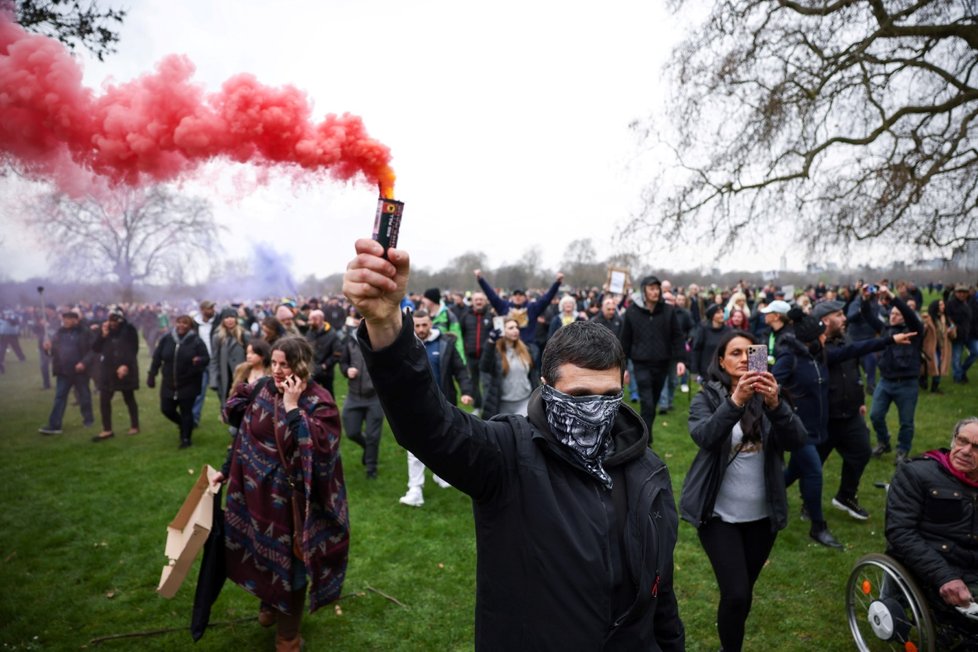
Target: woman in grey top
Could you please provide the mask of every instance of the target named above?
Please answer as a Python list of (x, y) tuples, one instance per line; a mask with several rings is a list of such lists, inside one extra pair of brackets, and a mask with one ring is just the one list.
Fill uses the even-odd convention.
[(787, 503), (783, 470), (783, 451), (800, 448), (807, 440), (805, 428), (786, 401), (781, 400), (779, 384), (770, 372), (748, 371), (747, 347), (757, 342), (754, 336), (742, 331), (732, 331), (721, 338), (707, 374), (707, 382), (690, 404), (689, 434), (700, 448), (685, 479), (680, 499), (681, 516), (694, 525), (716, 575), (720, 592), (716, 623), (724, 652), (741, 651), (746, 621), (751, 607), (753, 587), (773, 546), (778, 531), (787, 525)]
[(494, 348), (485, 350), (480, 361), (481, 380), (484, 392), (482, 417), (487, 419), (498, 414), (515, 414), (526, 415), (529, 398), (538, 381), (538, 376), (533, 367), (532, 355), (520, 338), (519, 325), (514, 318), (505, 319), (502, 335), (496, 339)]

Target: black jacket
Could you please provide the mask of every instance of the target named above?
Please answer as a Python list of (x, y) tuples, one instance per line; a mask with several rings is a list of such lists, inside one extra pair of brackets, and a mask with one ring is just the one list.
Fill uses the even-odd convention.
[(592, 320), (605, 326), (611, 330), (620, 341), (621, 339), (623, 325), (624, 321), (622, 316), (616, 312), (611, 319), (606, 319), (602, 313), (599, 313), (592, 318)]
[(888, 545), (888, 553), (904, 563), (928, 586), (936, 588), (953, 579), (962, 579), (967, 582), (978, 581), (978, 489), (966, 485), (956, 478), (937, 460), (926, 458), (917, 458), (898, 466), (888, 490), (885, 533)]
[(904, 323), (897, 326), (887, 326), (883, 335), (890, 336), (896, 333), (907, 332), (917, 332), (916, 336), (911, 339), (911, 344), (902, 346), (889, 346), (882, 351), (878, 366), (881, 377), (891, 380), (915, 379), (919, 377), (920, 371), (924, 327), (920, 319), (913, 310), (897, 297), (894, 297), (892, 303), (900, 312), (904, 319)]
[[(636, 412), (622, 405), (613, 431), (617, 453), (605, 463), (619, 491), (609, 490), (567, 459), (541, 419), (542, 401), (537, 393), (531, 398), (530, 418), (510, 415), (485, 422), (451, 406), (442, 396), (431, 373), (424, 350), (405, 319), (405, 327), (391, 347), (373, 352), (363, 326), (359, 332), (362, 349), (396, 439), (434, 471), (473, 499), (477, 554), (475, 650), (683, 650), (684, 634), (672, 585), (672, 556), (677, 534), (677, 520), (668, 469), (647, 447), (647, 430)], [(616, 497), (624, 509), (624, 520), (616, 519)]]
[[(482, 419), (488, 419), (498, 414), (502, 390), (503, 373), (501, 353), (493, 346), (485, 352), (480, 361), (480, 380), (483, 394)], [(528, 375), (531, 388), (536, 388), (539, 383), (539, 372), (532, 364), (532, 359)]]
[(955, 325), (956, 337), (967, 339), (971, 327), (972, 317), (972, 311), (968, 300), (963, 301), (959, 300), (956, 294), (950, 293), (945, 302), (945, 312), (948, 319)]
[[(825, 341), (829, 359), (828, 370), (829, 377), (828, 390), (828, 415), (830, 419), (850, 418), (859, 414), (860, 407), (864, 404), (865, 391), (859, 366), (859, 357), (845, 357), (841, 355), (847, 346), (852, 345), (843, 336)], [(856, 344), (872, 342), (873, 346), (867, 347), (861, 355), (880, 350), (893, 343), (892, 337), (860, 341)]]
[(476, 312), (471, 306), (460, 316), (459, 320), (463, 338), (464, 350), (467, 357), (477, 360), (481, 357), (482, 352), (487, 346), (487, 342), (490, 334), (493, 329), (493, 317), (490, 306), (486, 305), (482, 312)]
[(969, 305), (971, 313), (971, 317), (969, 339), (973, 340), (978, 339), (978, 295), (972, 295), (969, 300)]
[[(786, 391), (797, 413), (808, 432), (813, 444), (824, 443), (828, 437), (829, 401), (829, 366), (846, 360), (856, 358), (884, 347), (892, 338), (867, 340), (829, 348), (814, 354), (791, 333), (783, 338), (772, 373)], [(901, 346), (907, 349), (911, 346)]]
[(95, 359), (95, 355), (92, 351), (92, 332), (79, 324), (72, 328), (60, 327), (53, 337), (51, 350), (52, 360), (52, 371), (57, 376), (62, 376), (71, 378), (78, 374), (75, 369), (76, 364), (80, 362), (85, 365), (85, 369), (82, 373), (87, 373)]
[(322, 329), (315, 331), (310, 328), (305, 336), (313, 349), (313, 380), (320, 384), (325, 383), (327, 387), (331, 387), (331, 381), (334, 375), (334, 366), (341, 361), (342, 348), (341, 343), (336, 331), (327, 321)]
[[(139, 338), (137, 330), (128, 321), (123, 321), (115, 332), (110, 330), (108, 337), (103, 337), (100, 330), (93, 344), (92, 350), (101, 355), (100, 373), (98, 385), (100, 390), (106, 389), (119, 391), (126, 390), (137, 390), (139, 386), (138, 358)], [(117, 369), (124, 365), (128, 367), (128, 374), (120, 379), (117, 374)]]
[(184, 399), (197, 396), (200, 392), (203, 372), (208, 368), (209, 358), (206, 346), (201, 338), (191, 329), (183, 338), (179, 338), (173, 330), (160, 339), (154, 352), (148, 376), (153, 380), (162, 366), (162, 375), (160, 385), (161, 396), (173, 395), (177, 398)]
[(705, 377), (708, 371), (713, 358), (716, 354), (719, 343), (726, 333), (732, 330), (727, 324), (722, 324), (719, 329), (712, 328), (712, 324), (704, 321), (696, 330), (691, 349), (691, 372)]
[(636, 292), (633, 302), (625, 311), (621, 339), (626, 357), (637, 363), (646, 363), (663, 364), (671, 362), (686, 362), (686, 357), (684, 336), (675, 307), (658, 300), (652, 311), (645, 307), (643, 298)]
[[(734, 425), (743, 417), (745, 408), (737, 408), (727, 397), (727, 390), (718, 381), (709, 381), (691, 401), (688, 426), (690, 435), (699, 448), (684, 482), (680, 500), (680, 515), (698, 529), (712, 517), (715, 502), (731, 451), (731, 436)], [(771, 516), (771, 528), (775, 531), (785, 528), (788, 522), (787, 500), (783, 468), (783, 452), (798, 449), (807, 442), (806, 430), (798, 416), (793, 413), (786, 400), (782, 399), (778, 407), (772, 411), (764, 410), (764, 417), (761, 421), (761, 436), (764, 452), (764, 472), (768, 506)]]

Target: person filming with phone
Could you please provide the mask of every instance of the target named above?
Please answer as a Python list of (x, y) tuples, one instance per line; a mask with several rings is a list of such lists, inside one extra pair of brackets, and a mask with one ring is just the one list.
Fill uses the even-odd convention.
[(743, 643), (746, 621), (751, 608), (753, 588), (773, 546), (778, 532), (788, 524), (788, 512), (783, 470), (783, 453), (803, 446), (807, 440), (805, 428), (786, 401), (781, 398), (778, 382), (767, 370), (767, 346), (758, 345), (755, 336), (742, 331), (731, 331), (722, 337), (707, 370), (703, 388), (692, 400), (688, 424), (690, 436), (700, 448), (684, 481), (680, 501), (680, 516), (697, 528), (700, 541), (712, 565), (721, 592), (717, 612), (717, 627), (722, 648), (726, 651), (740, 651)]

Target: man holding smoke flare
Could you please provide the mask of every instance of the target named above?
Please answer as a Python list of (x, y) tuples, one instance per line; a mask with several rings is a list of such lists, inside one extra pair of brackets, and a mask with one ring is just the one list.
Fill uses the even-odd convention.
[(667, 467), (647, 446), (648, 432), (640, 416), (621, 402), (624, 356), (618, 340), (605, 326), (592, 322), (577, 322), (559, 330), (543, 350), (542, 385), (530, 398), (528, 416), (504, 415), (485, 422), (450, 405), (436, 385), (423, 346), (398, 307), (407, 287), (410, 264), (406, 253), (366, 239), (356, 242), (357, 255), (346, 271), (343, 291), (365, 318), (357, 332), (364, 358), (393, 431), (399, 443), (473, 500), (477, 547), (475, 646), (477, 650), (542, 649), (684, 649), (684, 631), (671, 583), (678, 521)]

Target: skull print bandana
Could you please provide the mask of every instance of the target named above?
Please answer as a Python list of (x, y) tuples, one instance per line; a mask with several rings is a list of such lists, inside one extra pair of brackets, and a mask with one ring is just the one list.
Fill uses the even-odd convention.
[(590, 395), (586, 396), (573, 396), (563, 393), (549, 385), (543, 385), (541, 392), (549, 427), (556, 438), (584, 466), (585, 470), (610, 489), (612, 483), (610, 477), (601, 464), (614, 450), (614, 443), (610, 435), (623, 395), (622, 391), (613, 396)]

